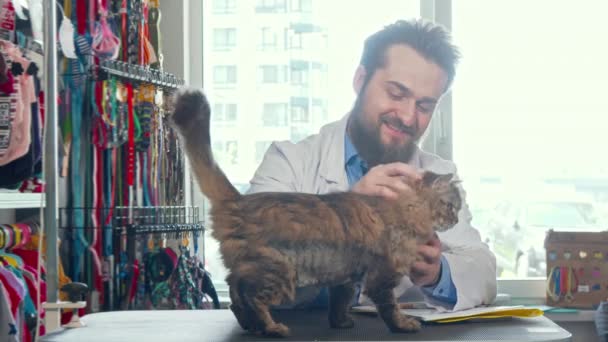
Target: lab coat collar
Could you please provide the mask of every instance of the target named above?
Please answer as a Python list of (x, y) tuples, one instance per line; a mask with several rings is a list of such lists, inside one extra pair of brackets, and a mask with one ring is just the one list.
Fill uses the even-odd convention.
[(345, 149), (344, 142), (348, 120), (350, 116), (350, 111), (341, 119), (333, 124), (325, 126), (321, 131), (321, 135), (327, 138), (322, 140), (325, 146), (321, 146), (321, 150), (325, 150), (327, 153), (326, 157), (320, 159), (319, 171), (319, 175), (328, 182), (333, 183), (348, 184), (345, 166)]

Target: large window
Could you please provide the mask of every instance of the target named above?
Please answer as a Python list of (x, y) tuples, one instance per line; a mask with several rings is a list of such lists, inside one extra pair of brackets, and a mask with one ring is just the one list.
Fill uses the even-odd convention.
[[(354, 99), (352, 80), (361, 55), (364, 38), (383, 26), (398, 19), (420, 17), (419, 0), (384, 0), (355, 2), (343, 0), (239, 0), (233, 5), (216, 0), (203, 2), (203, 14), (204, 88), (217, 117), (212, 123), (213, 151), (220, 156), (219, 164), (240, 191), (246, 191), (249, 182), (271, 141), (298, 141), (317, 132), (322, 125), (340, 119), (351, 109)], [(221, 293), (225, 288), (223, 281), (225, 274), (215, 240), (210, 237), (205, 239), (207, 268), (212, 273), (215, 284)], [(214, 45), (214, 29), (225, 29), (229, 24), (238, 34), (231, 49), (217, 51)], [(238, 8), (238, 19), (213, 10), (213, 5), (217, 8)], [(230, 34), (223, 33), (219, 41), (232, 43)], [(345, 7), (349, 16), (357, 19), (355, 24), (344, 19)], [(238, 117), (227, 105), (234, 104), (234, 112), (238, 109)], [(278, 81), (280, 86), (268, 85)]]
[[(602, 0), (561, 1), (541, 0), (455, 0), (451, 2), (452, 35), (463, 54), (452, 91), (452, 106), (433, 119), (433, 126), (442, 125), (441, 118), (450, 118), (453, 127), (452, 138), (447, 140), (465, 187), (474, 225), (497, 256), (499, 285), (516, 283), (524, 296), (544, 296), (546, 267), (543, 239), (547, 229), (590, 231), (608, 228), (608, 158), (604, 157), (608, 139), (604, 131), (608, 124), (606, 105), (602, 100), (608, 73), (608, 26), (604, 24), (608, 3)], [(298, 141), (318, 131), (321, 125), (339, 119), (351, 109), (354, 98), (351, 82), (366, 36), (396, 19), (420, 16), (420, 3), (427, 12), (432, 6), (425, 0), (378, 0), (371, 2), (304, 0), (239, 0), (237, 21), (232, 21), (238, 3), (233, 0), (203, 1), (204, 85), (216, 117), (211, 126), (215, 152), (222, 156), (219, 162), (232, 182), (244, 193), (270, 141), (285, 140)], [(225, 290), (223, 279), (225, 275), (215, 241), (209, 237), (206, 241), (207, 265), (220, 291)], [(229, 51), (216, 51), (214, 47), (214, 29), (224, 29), (228, 24), (240, 34)], [(263, 65), (280, 65), (277, 79), (287, 82), (278, 87), (263, 84), (275, 79), (276, 71), (259, 69)], [(294, 62), (310, 64), (308, 73), (294, 72)], [(344, 19), (345, 7), (349, 15), (357, 19), (355, 24)], [(435, 7), (434, 11), (446, 13), (441, 7)]]
[(477, 0), (479, 1), (452, 1), (454, 37), (463, 54), (453, 90), (453, 151), (473, 214), (474, 224), (497, 255), (499, 278), (544, 279), (547, 273), (544, 240), (546, 230), (595, 231), (608, 229), (608, 161), (605, 150), (608, 145), (608, 135), (604, 132), (608, 126), (607, 105), (604, 99), (608, 74), (608, 27), (605, 23), (608, 7), (606, 1), (575, 1)]

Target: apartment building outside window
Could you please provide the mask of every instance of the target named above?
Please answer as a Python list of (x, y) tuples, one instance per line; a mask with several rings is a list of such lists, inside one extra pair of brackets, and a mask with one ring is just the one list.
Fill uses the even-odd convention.
[(232, 125), (236, 124), (237, 118), (237, 103), (215, 103), (213, 106), (213, 112), (211, 117), (214, 123), (227, 124), (232, 124)]
[(287, 126), (287, 107), (288, 107), (287, 103), (265, 103), (263, 106), (262, 121), (262, 125), (266, 127), (282, 127)]
[(217, 65), (219, 66), (214, 66), (213, 71), (213, 79), (214, 83), (220, 85), (231, 84), (235, 84), (237, 81), (237, 67), (234, 65)]
[(262, 65), (259, 67), (260, 79), (260, 83), (268, 84), (279, 83), (285, 83), (287, 80), (287, 65)]
[(231, 14), (236, 12), (236, 0), (213, 0), (213, 13), (216, 14)]
[(278, 13), (282, 12), (284, 13), (286, 9), (286, 4), (285, 0), (258, 0), (256, 4), (256, 8), (255, 9), (257, 13)]
[(216, 28), (213, 32), (213, 45), (215, 50), (228, 50), (236, 46), (236, 28)]
[(259, 48), (262, 50), (272, 50), (277, 48), (278, 39), (276, 31), (271, 28), (272, 27), (262, 27), (260, 30), (260, 39)]

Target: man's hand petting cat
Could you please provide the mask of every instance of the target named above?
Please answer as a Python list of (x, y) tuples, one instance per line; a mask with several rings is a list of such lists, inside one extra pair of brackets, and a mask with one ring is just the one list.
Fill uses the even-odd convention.
[(369, 170), (366, 175), (359, 180), (353, 187), (352, 191), (357, 193), (374, 196), (382, 197), (393, 200), (397, 199), (400, 193), (408, 190), (409, 188), (403, 178), (407, 177), (411, 179), (422, 179), (422, 173), (405, 163), (396, 162), (394, 163), (377, 165)]
[(410, 274), (410, 278), (415, 285), (420, 286), (433, 286), (438, 283), (441, 272), (441, 243), (436, 234), (426, 244), (418, 246), (418, 260), (413, 263)]

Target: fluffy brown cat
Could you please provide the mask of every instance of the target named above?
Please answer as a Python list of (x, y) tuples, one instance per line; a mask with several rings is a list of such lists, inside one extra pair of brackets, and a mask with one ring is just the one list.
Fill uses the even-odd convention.
[(268, 307), (293, 300), (296, 287), (312, 285), (330, 287), (329, 324), (335, 328), (349, 328), (355, 324), (347, 312), (354, 295), (354, 284), (365, 273), (365, 294), (373, 300), (380, 315), (392, 332), (412, 332), (420, 329), (420, 322), (400, 312), (393, 291), (403, 276), (408, 274), (412, 264), (416, 259), (416, 243), (424, 243), (437, 231), (447, 230), (457, 223), (457, 214), (461, 206), (461, 195), (450, 176), (425, 172), (422, 181), (410, 182), (410, 191), (404, 194), (396, 202), (350, 192), (333, 193), (322, 195), (271, 192), (242, 195), (234, 188), (214, 160), (210, 145), (210, 109), (204, 94), (196, 90), (182, 90), (175, 97), (173, 123), (179, 132), (193, 171), (202, 191), (211, 202), (212, 235), (220, 242), (220, 250), (229, 275), (226, 280), (230, 288), (231, 308), (241, 327), (254, 333), (276, 336), (287, 336), (290, 328), (273, 320)]

